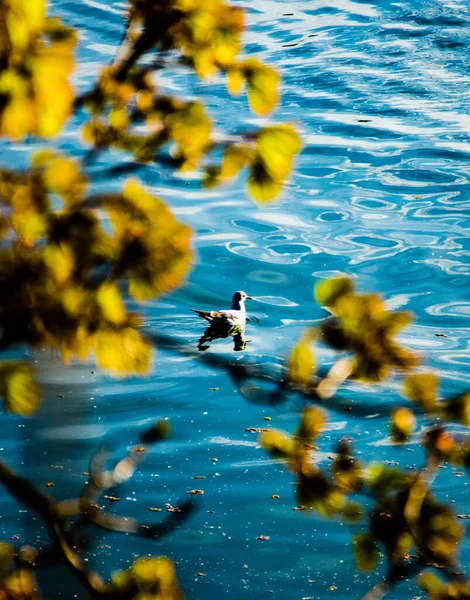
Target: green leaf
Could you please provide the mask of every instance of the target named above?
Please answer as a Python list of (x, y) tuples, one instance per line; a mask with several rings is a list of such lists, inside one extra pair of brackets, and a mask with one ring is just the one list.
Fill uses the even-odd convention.
[(36, 410), (40, 403), (40, 389), (34, 377), (34, 368), (28, 363), (20, 361), (5, 361), (0, 364), (0, 394), (3, 398), (4, 404), (8, 411), (27, 417), (32, 415)]
[(363, 533), (354, 537), (353, 546), (354, 557), (358, 568), (362, 571), (370, 571), (374, 570), (378, 563), (380, 557), (376, 541), (374, 537), (371, 533)]
[(354, 286), (352, 280), (347, 277), (341, 277), (339, 278), (334, 278), (322, 281), (316, 284), (314, 293), (316, 301), (322, 306), (333, 307), (339, 298), (354, 292)]

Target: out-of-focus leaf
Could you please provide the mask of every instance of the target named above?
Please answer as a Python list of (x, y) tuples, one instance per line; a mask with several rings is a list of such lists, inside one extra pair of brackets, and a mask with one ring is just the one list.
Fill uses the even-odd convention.
[(416, 426), (416, 418), (413, 412), (409, 408), (401, 407), (393, 410), (391, 417), (391, 433), (392, 439), (396, 442), (402, 443), (409, 439)]
[(371, 533), (363, 533), (354, 537), (353, 545), (354, 557), (358, 568), (362, 571), (373, 571), (379, 562), (380, 557), (376, 541), (374, 537)]
[(128, 112), (124, 106), (116, 106), (110, 111), (109, 118), (109, 122), (110, 126), (119, 131), (124, 131), (128, 127), (130, 122)]
[(366, 472), (366, 482), (368, 487), (374, 495), (379, 497), (384, 496), (393, 491), (403, 488), (406, 484), (406, 475), (397, 469), (391, 468), (379, 463), (372, 463)]
[(275, 429), (270, 429), (270, 430), (262, 432), (260, 436), (260, 445), (273, 456), (279, 458), (289, 458), (293, 452), (294, 444), (291, 438), (283, 432)]
[(32, 160), (33, 166), (37, 168), (43, 168), (43, 176), (46, 187), (52, 192), (61, 196), (66, 203), (73, 203), (81, 201), (86, 188), (86, 179), (81, 172), (77, 163), (69, 158), (49, 152), (42, 152), (35, 155)]
[(242, 91), (245, 84), (245, 77), (243, 71), (239, 66), (235, 66), (235, 67), (227, 69), (226, 76), (227, 74), (227, 89), (231, 95), (239, 95)]
[(450, 420), (454, 420), (470, 428), (470, 391), (463, 394), (447, 400), (443, 405), (443, 411), (446, 418)]
[(133, 329), (129, 328), (115, 330), (106, 330), (98, 331), (95, 335), (95, 349), (98, 366), (115, 374), (116, 376), (145, 375), (149, 371), (152, 351), (151, 342)]
[(310, 443), (316, 439), (323, 429), (326, 422), (326, 417), (324, 411), (314, 406), (309, 406), (304, 409), (299, 427), (294, 435), (297, 437), (303, 442)]
[(40, 389), (34, 377), (34, 368), (28, 363), (20, 361), (4, 361), (0, 363), (0, 394), (8, 411), (27, 417), (32, 415), (36, 410), (40, 403)]
[(250, 174), (247, 186), (250, 194), (257, 202), (265, 203), (275, 199), (279, 194), (282, 188), (282, 183), (273, 180), (260, 161), (255, 161), (250, 171)]
[(181, 109), (167, 116), (165, 121), (170, 133), (171, 137), (177, 145), (177, 152), (176, 157), (182, 160), (182, 169), (193, 169), (198, 166), (200, 159), (205, 151), (210, 147), (211, 139), (210, 140), (212, 126), (209, 118), (206, 114), (203, 105), (197, 102), (193, 102), (188, 104)]
[(0, 580), (3, 580), (7, 572), (13, 563), (14, 557), (13, 549), (11, 545), (5, 542), (0, 542)]
[(409, 375), (404, 381), (404, 395), (424, 410), (427, 411), (433, 411), (437, 409), (438, 397), (439, 381), (438, 377), (430, 373)]
[(47, 219), (44, 215), (37, 212), (29, 211), (22, 212), (21, 209), (15, 212), (11, 217), (11, 223), (14, 228), (17, 235), (24, 245), (28, 246), (32, 246), (42, 237), (46, 235), (48, 224)]
[(30, 133), (48, 137), (56, 135), (71, 112), (73, 97), (72, 89), (68, 79), (74, 66), (73, 53), (75, 38), (73, 30), (67, 28), (57, 19), (45, 18), (45, 1), (25, 2), (14, 0), (2, 6), (3, 16), (3, 25), (0, 34), (0, 49), (2, 49), (2, 68), (0, 74), (0, 94), (4, 100), (0, 109), (0, 135), (6, 135), (14, 139), (19, 139)]
[(324, 280), (316, 284), (314, 293), (316, 301), (322, 306), (326, 306), (330, 308), (333, 308), (337, 300), (341, 297), (350, 294), (354, 292), (354, 286), (352, 280), (348, 277), (338, 277), (340, 278), (335, 278)]
[(356, 523), (363, 519), (364, 513), (364, 509), (362, 505), (356, 502), (348, 502), (343, 510), (343, 515), (347, 523)]
[(55, 244), (50, 244), (45, 247), (42, 254), (44, 262), (51, 272), (58, 283), (63, 283), (68, 280), (71, 276), (75, 267), (75, 258), (72, 250), (69, 245), (64, 243), (59, 245)]
[(363, 469), (361, 464), (353, 455), (350, 445), (343, 440), (339, 442), (336, 457), (332, 464), (332, 473), (334, 483), (342, 490), (346, 492), (351, 493), (358, 491), (363, 486)]
[(245, 61), (242, 66), (243, 73), (247, 83), (248, 100), (253, 111), (262, 116), (269, 114), (275, 108), (279, 101), (279, 91), (280, 75), (273, 69), (265, 65), (256, 59), (250, 58)]
[(442, 580), (434, 573), (429, 571), (420, 574), (418, 581), (420, 587), (428, 594), (432, 597), (435, 594), (439, 592), (444, 585)]
[(267, 172), (274, 181), (282, 182), (286, 179), (290, 172), (294, 158), (300, 150), (302, 146), (300, 138), (297, 132), (291, 125), (286, 124), (284, 125), (271, 126), (261, 129), (256, 135), (256, 146), (258, 154)]
[(223, 179), (234, 177), (240, 170), (252, 162), (254, 155), (253, 151), (249, 146), (235, 145), (231, 145), (226, 148), (224, 154), (220, 171), (220, 177)]
[(312, 381), (312, 377), (315, 371), (316, 363), (314, 354), (311, 347), (311, 340), (303, 336), (293, 348), (289, 357), (288, 366), (289, 380), (294, 384), (303, 387), (308, 386)]
[(148, 444), (152, 444), (167, 438), (170, 434), (171, 430), (171, 426), (169, 421), (158, 421), (148, 428), (141, 433), (139, 439), (141, 443)]
[(111, 591), (114, 589), (118, 595), (124, 595), (127, 597), (134, 597), (140, 600), (149, 600), (158, 598), (162, 600), (183, 600), (183, 595), (177, 580), (174, 564), (169, 558), (163, 557), (141, 557), (134, 562), (130, 569), (113, 574), (112, 580)]
[(118, 287), (115, 283), (109, 282), (105, 282), (99, 287), (97, 294), (97, 301), (106, 320), (111, 323), (117, 325), (123, 324), (126, 319), (126, 309)]
[(407, 313), (390, 313), (379, 294), (356, 294), (350, 278), (339, 278), (324, 281), (317, 285), (315, 294), (318, 301), (329, 308), (334, 316), (323, 324), (321, 330), (323, 339), (332, 347), (339, 350), (347, 350), (353, 353), (351, 361), (351, 378), (371, 382), (381, 381), (390, 375), (393, 369), (408, 371), (419, 363), (417, 355), (397, 342), (394, 337), (399, 330), (411, 321)]

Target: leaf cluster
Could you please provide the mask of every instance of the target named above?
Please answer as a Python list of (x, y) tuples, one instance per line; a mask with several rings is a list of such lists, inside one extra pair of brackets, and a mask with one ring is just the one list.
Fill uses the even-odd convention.
[(2, 3), (2, 16), (0, 20), (0, 135), (5, 135), (17, 140), (29, 134), (51, 137), (57, 134), (72, 111), (74, 94), (68, 79), (74, 67), (74, 59), (73, 54), (76, 41), (76, 35), (74, 30), (65, 26), (59, 18), (46, 17), (46, 0), (11, 0)]
[[(3, 291), (0, 303), (0, 323), (3, 345), (16, 344), (58, 348), (66, 362), (73, 356), (85, 360), (91, 351), (95, 352), (98, 365), (118, 375), (145, 374), (150, 366), (151, 343), (136, 330), (140, 324), (140, 316), (127, 310), (123, 297), (122, 282), (127, 282), (127, 294), (139, 301), (155, 297), (177, 286), (185, 276), (191, 263), (190, 229), (178, 221), (164, 203), (144, 190), (136, 180), (129, 180), (120, 194), (86, 196), (87, 183), (77, 164), (64, 156), (47, 152), (35, 156), (32, 169), (22, 174), (4, 170), (0, 172), (0, 200), (5, 208), (3, 235), (5, 245), (0, 251), (0, 285)], [(18, 363), (13, 371), (11, 365), (0, 370), (4, 399), (10, 409), (25, 414), (37, 404), (30, 402), (28, 411), (19, 407), (20, 397), (29, 397), (31, 372), (23, 363)], [(21, 393), (16, 393), (17, 402), (11, 402), (11, 389), (22, 381)]]

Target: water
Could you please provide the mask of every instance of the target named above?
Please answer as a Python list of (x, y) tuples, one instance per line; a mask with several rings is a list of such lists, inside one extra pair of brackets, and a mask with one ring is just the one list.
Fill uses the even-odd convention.
[[(139, 174), (147, 186), (170, 203), (176, 213), (194, 228), (197, 258), (186, 287), (145, 307), (146, 330), (174, 335), (195, 347), (204, 325), (188, 307), (224, 307), (234, 290), (243, 289), (257, 298), (249, 307), (248, 350), (235, 358), (276, 367), (304, 326), (317, 322), (326, 315), (312, 300), (312, 288), (319, 279), (342, 273), (354, 277), (362, 291), (382, 291), (391, 308), (412, 310), (417, 318), (401, 339), (424, 355), (427, 365), (442, 377), (444, 393), (463, 391), (469, 383), (470, 251), (470, 190), (469, 186), (470, 130), (469, 62), (470, 9), (466, 0), (351, 1), (347, 0), (297, 1), (252, 0), (239, 3), (248, 10), (247, 48), (281, 70), (284, 80), (282, 105), (273, 118), (297, 123), (305, 144), (295, 172), (280, 201), (261, 210), (245, 195), (242, 182), (207, 193), (195, 178), (175, 177), (162, 166), (147, 167)], [(66, 370), (47, 352), (35, 356), (44, 386), (45, 404), (33, 420), (3, 417), (2, 455), (40, 484), (55, 482), (50, 491), (59, 499), (78, 493), (85, 478), (88, 457), (106, 436), (116, 436), (121, 456), (143, 426), (156, 418), (169, 418), (173, 424), (173, 437), (152, 452), (133, 479), (115, 494), (122, 498), (109, 510), (152, 522), (162, 517), (148, 508), (176, 505), (189, 489), (204, 488), (199, 510), (181, 530), (159, 543), (99, 532), (88, 562), (105, 573), (127, 566), (139, 554), (167, 554), (177, 561), (180, 580), (190, 600), (221, 597), (233, 600), (272, 596), (285, 599), (360, 597), (377, 579), (355, 571), (349, 542), (352, 531), (346, 524), (325, 522), (291, 509), (295, 506), (290, 475), (257, 447), (256, 436), (245, 428), (267, 426), (263, 416), (270, 416), (272, 426), (293, 430), (302, 404), (295, 396), (279, 407), (265, 406), (259, 396), (249, 403), (225, 374), (193, 358), (158, 350), (152, 375), (146, 380), (115, 381), (96, 371), (90, 363)], [(409, 467), (420, 467), (422, 456), (415, 443), (400, 451), (387, 446), (387, 413), (398, 396), (395, 380), (380, 389), (349, 384), (346, 393), (358, 411), (331, 410), (319, 460), (327, 461), (335, 441), (347, 433), (365, 461), (387, 457)], [(56, 0), (53, 11), (81, 30), (76, 85), (82, 90), (90, 89), (99, 65), (109, 62), (122, 33), (121, 2)], [(249, 113), (245, 98), (228, 98), (221, 80), (207, 86), (185, 72), (166, 73), (161, 85), (172, 92), (202, 97), (222, 130), (233, 132), (265, 122)], [(3, 496), (0, 501), (2, 538), (47, 539), (38, 521)], [(441, 499), (455, 499), (458, 512), (469, 512), (467, 480), (448, 469), (440, 474), (435, 487)], [(68, 125), (59, 142), (62, 149), (80, 156), (76, 119)], [(31, 145), (2, 148), (3, 161), (24, 165)], [(41, 576), (53, 597), (70, 597), (71, 591), (56, 591), (67, 575), (59, 570), (52, 583), (48, 572)], [(420, 592), (408, 582), (391, 594), (392, 599), (410, 598)], [(231, 354), (231, 343), (222, 339), (207, 352)], [(114, 165), (120, 157), (108, 153), (95, 168)], [(93, 184), (118, 189), (125, 178)], [(331, 364), (332, 354), (322, 350), (320, 361)], [(465, 542), (462, 563), (468, 565), (469, 545)], [(259, 535), (271, 536), (269, 541), (256, 540)]]

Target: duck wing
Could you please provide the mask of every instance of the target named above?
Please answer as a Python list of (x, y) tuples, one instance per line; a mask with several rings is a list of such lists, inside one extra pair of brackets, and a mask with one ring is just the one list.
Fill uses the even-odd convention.
[(206, 319), (207, 321), (212, 322), (219, 320), (225, 320), (221, 312), (215, 311), (206, 311), (190, 308), (190, 310), (196, 313), (202, 318)]

